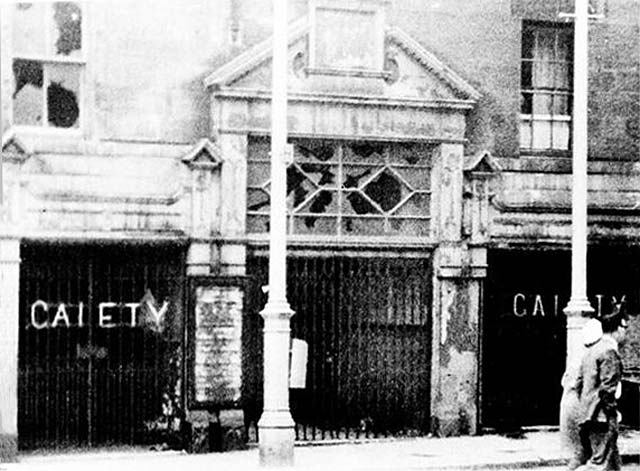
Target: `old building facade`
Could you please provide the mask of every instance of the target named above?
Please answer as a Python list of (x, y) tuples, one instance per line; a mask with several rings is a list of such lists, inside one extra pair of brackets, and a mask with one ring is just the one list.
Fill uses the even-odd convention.
[[(562, 311), (569, 298), (570, 252), (572, 61), (573, 32), (570, 1), (291, 0), (289, 46), (288, 273), (293, 335), (310, 346), (306, 389), (291, 389), (291, 404), (298, 440), (429, 433), (456, 434), (524, 426), (557, 425), (560, 379), (565, 366), (566, 319)], [(233, 0), (125, 1), (2, 4), (1, 79), (3, 186), (0, 241), (1, 388), (0, 437), (5, 458), (20, 448), (91, 446), (169, 440), (212, 420), (238, 427), (252, 440), (261, 409), (262, 349), (260, 310), (264, 307), (269, 219), (270, 2)], [(598, 313), (624, 301), (632, 314), (640, 308), (639, 168), (640, 134), (640, 2), (636, 0), (592, 1), (589, 48), (589, 296)], [(640, 322), (634, 314), (624, 353), (627, 397), (636, 397), (640, 363)]]

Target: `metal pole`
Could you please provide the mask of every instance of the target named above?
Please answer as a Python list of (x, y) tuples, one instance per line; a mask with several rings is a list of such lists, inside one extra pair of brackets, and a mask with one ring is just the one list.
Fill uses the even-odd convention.
[(579, 345), (577, 330), (582, 326), (584, 314), (594, 312), (587, 297), (586, 287), (587, 271), (587, 120), (588, 66), (588, 0), (575, 0), (574, 63), (574, 74), (573, 139), (572, 209), (572, 268), (571, 297), (567, 306), (564, 310), (567, 316), (567, 365), (574, 357)]
[(258, 423), (259, 431), (259, 447), (260, 465), (264, 467), (278, 467), (293, 466), (294, 424), (289, 407), (288, 373), (289, 367), (290, 327), (290, 319), (293, 313), (286, 299), (286, 175), (285, 152), (287, 136), (287, 9), (286, 0), (274, 0), (274, 31), (273, 40), (274, 48), (272, 70), (271, 164), (269, 290), (267, 303), (261, 314), (264, 319), (264, 386), (263, 393), (264, 405), (262, 415)]

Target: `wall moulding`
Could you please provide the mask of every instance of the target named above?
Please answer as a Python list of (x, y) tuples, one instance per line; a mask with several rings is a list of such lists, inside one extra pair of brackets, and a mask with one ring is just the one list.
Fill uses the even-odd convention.
[[(298, 100), (293, 96), (289, 104), (288, 130), (291, 135), (334, 136), (345, 138), (370, 136), (375, 140), (399, 139), (441, 142), (446, 141), (465, 142), (465, 116), (466, 104), (456, 103), (449, 109), (450, 103), (428, 104), (411, 101), (360, 98), (355, 100), (342, 97), (333, 97), (330, 101), (324, 97), (320, 100)], [(257, 133), (268, 134), (270, 127), (270, 101), (264, 96), (263, 99), (242, 101), (225, 99), (218, 102), (216, 125), (215, 133)]]

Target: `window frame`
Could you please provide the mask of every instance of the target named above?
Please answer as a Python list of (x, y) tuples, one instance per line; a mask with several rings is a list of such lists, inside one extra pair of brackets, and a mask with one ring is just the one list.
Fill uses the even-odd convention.
[[(573, 73), (574, 69), (573, 52), (573, 23), (523, 20), (522, 24), (520, 58), (520, 84), (519, 95), (520, 99), (518, 137), (520, 153), (535, 154), (549, 154), (566, 155), (570, 154), (572, 148), (573, 96)], [(554, 42), (552, 59), (546, 61), (536, 57), (539, 33), (545, 29), (554, 31)], [(553, 65), (552, 86), (536, 86), (534, 82), (536, 62), (548, 62)], [(535, 122), (542, 123), (547, 123), (549, 136), (545, 141), (545, 147), (535, 147)], [(535, 97), (549, 95), (549, 113), (535, 112)], [(564, 143), (564, 138), (556, 139), (560, 131), (554, 129), (554, 123), (567, 123), (566, 136), (566, 147), (559, 145), (554, 139)], [(562, 97), (566, 100), (567, 114), (555, 113), (553, 109), (556, 97)], [(566, 88), (561, 87), (555, 82), (559, 67), (565, 67), (567, 78)], [(559, 58), (559, 43), (563, 35), (566, 39), (567, 60)], [(525, 47), (526, 35), (531, 35), (531, 57), (525, 57)], [(529, 64), (529, 84), (525, 84), (525, 64)], [(525, 94), (530, 96), (529, 112), (525, 112)], [(525, 125), (528, 131), (528, 137), (525, 142), (523, 138)]]
[[(86, 77), (88, 40), (87, 21), (87, 1), (55, 1), (37, 2), (33, 1), (24, 3), (40, 4), (44, 6), (43, 12), (44, 20), (44, 46), (46, 51), (52, 51), (51, 45), (52, 41), (51, 33), (53, 22), (54, 4), (59, 3), (73, 3), (79, 6), (82, 12), (81, 21), (81, 47), (78, 54), (72, 57), (53, 54), (25, 53), (17, 50), (11, 39), (11, 67), (18, 60), (30, 61), (39, 63), (42, 67), (43, 82), (42, 117), (40, 124), (16, 124), (15, 119), (14, 99), (9, 100), (11, 125), (16, 129), (48, 134), (81, 135), (86, 127), (85, 123), (86, 109)], [(78, 110), (77, 125), (68, 128), (56, 126), (49, 123), (49, 109), (47, 101), (47, 89), (46, 85), (50, 82), (49, 77), (52, 65), (65, 65), (74, 66), (79, 69), (77, 74), (78, 86), (77, 98)], [(12, 24), (12, 39), (16, 25), (15, 8), (18, 4), (12, 4), (11, 16)], [(12, 90), (15, 90), (15, 75), (12, 69), (11, 78), (13, 85)]]
[[(295, 157), (300, 151), (294, 151), (294, 160), (287, 166), (287, 172), (294, 170), (305, 179), (310, 172), (302, 168), (308, 164), (315, 167), (330, 166), (335, 172), (335, 181), (314, 186), (303, 198), (292, 206), (293, 191), (287, 194), (287, 237), (331, 238), (344, 241), (360, 239), (377, 240), (401, 237), (420, 239), (428, 236), (432, 230), (432, 198), (431, 177), (433, 169), (433, 157), (436, 147), (433, 143), (393, 141), (365, 141), (357, 140), (290, 136), (290, 142), (296, 148), (311, 148), (317, 146), (329, 146), (335, 151), (329, 160), (299, 160)], [(268, 147), (269, 137), (262, 135), (250, 135), (247, 163), (247, 179), (246, 232), (253, 236), (267, 235), (269, 230), (255, 230), (253, 221), (270, 217), (269, 209), (257, 209), (252, 207), (256, 202), (251, 194), (262, 194), (268, 198), (259, 204), (268, 208), (270, 183), (271, 177), (269, 172), (259, 173), (254, 170), (259, 167), (264, 171), (268, 169), (270, 162), (267, 152), (257, 153), (255, 149)], [(397, 181), (400, 193), (396, 202), (388, 207), (366, 191), (386, 174)], [(331, 192), (334, 197), (330, 204), (334, 208), (321, 212), (309, 211), (305, 209), (324, 192)], [(392, 152), (395, 146), (406, 146), (416, 152), (421, 151), (421, 158), (414, 163), (405, 162)], [(318, 229), (300, 230), (300, 225), (306, 218), (329, 221), (330, 226), (335, 223), (334, 229), (329, 231), (319, 225)], [(350, 211), (347, 203), (350, 199), (350, 195), (354, 195), (374, 211), (359, 213)], [(367, 157), (354, 158), (352, 148), (361, 145), (382, 148)], [(371, 170), (360, 177), (356, 185), (345, 186), (347, 172), (356, 169)], [(425, 197), (428, 201), (421, 212), (403, 213)], [(407, 235), (404, 229), (394, 227), (408, 222), (418, 224), (415, 228), (416, 234)], [(376, 231), (372, 225), (360, 229), (357, 222), (367, 220), (382, 227), (382, 231)], [(407, 175), (418, 171), (423, 177), (421, 184)], [(350, 220), (356, 227), (346, 230)], [(255, 178), (262, 174), (262, 179)]]

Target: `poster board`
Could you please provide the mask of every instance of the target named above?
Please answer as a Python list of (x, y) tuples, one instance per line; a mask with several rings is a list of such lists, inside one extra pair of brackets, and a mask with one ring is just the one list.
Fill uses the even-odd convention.
[(189, 316), (190, 322), (189, 334), (190, 350), (190, 359), (189, 364), (191, 381), (190, 394), (190, 404), (192, 408), (202, 407), (211, 408), (237, 407), (241, 398), (242, 352), (242, 320), (245, 298), (244, 279), (236, 277), (228, 278), (206, 278), (192, 279), (191, 299)]

